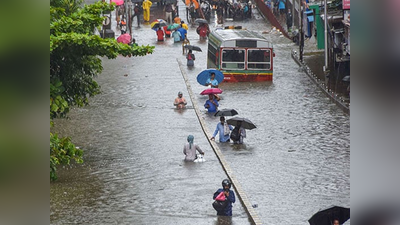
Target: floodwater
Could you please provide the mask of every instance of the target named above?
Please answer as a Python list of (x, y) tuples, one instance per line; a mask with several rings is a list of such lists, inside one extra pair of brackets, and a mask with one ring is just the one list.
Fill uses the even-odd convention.
[[(178, 225), (197, 224), (250, 224), (248, 217), (238, 198), (233, 207), (233, 216), (230, 222), (216, 216), (216, 211), (211, 207), (213, 193), (221, 186), (221, 182), (226, 176), (205, 135), (200, 126), (178, 64), (183, 63), (183, 67), (200, 108), (209, 130), (213, 131), (220, 118), (207, 114), (203, 106), (207, 97), (198, 94), (205, 88), (196, 82), (196, 76), (201, 70), (206, 69), (207, 41), (200, 41), (194, 27), (189, 26), (188, 37), (191, 43), (202, 48), (203, 52), (195, 52), (196, 59), (194, 68), (187, 68), (181, 44), (174, 44), (172, 39), (157, 43), (155, 33), (147, 23), (138, 28), (134, 20), (134, 37), (139, 45), (156, 45), (154, 53), (144, 57), (118, 58), (114, 60), (103, 59), (104, 72), (96, 78), (101, 87), (102, 93), (92, 98), (88, 107), (72, 109), (68, 120), (56, 120), (54, 131), (70, 136), (75, 144), (84, 150), (84, 163), (59, 169), (58, 180), (50, 184), (50, 224), (174, 224)], [(218, 145), (252, 204), (258, 204), (255, 209), (263, 224), (308, 224), (307, 220), (316, 212), (333, 205), (350, 207), (350, 127), (349, 116), (328, 99), (297, 66), (290, 56), (291, 49), (296, 47), (292, 42), (276, 34), (262, 34), (275, 44), (274, 82), (223, 84), (219, 87), (224, 91), (221, 95), (220, 108), (235, 108), (240, 116), (248, 118), (257, 125), (256, 129), (248, 130), (243, 146), (223, 143)], [(195, 141), (205, 152), (205, 163), (185, 163), (182, 151), (188, 134), (194, 135)], [(246, 21), (227, 21), (225, 25), (239, 25), (260, 32), (272, 30), (270, 26), (254, 11), (254, 18)], [(179, 112), (173, 108), (173, 100), (181, 90), (188, 101), (188, 109)], [(152, 7), (151, 20), (161, 16), (161, 8)], [(185, 15), (183, 4), (180, 0), (180, 17)]]

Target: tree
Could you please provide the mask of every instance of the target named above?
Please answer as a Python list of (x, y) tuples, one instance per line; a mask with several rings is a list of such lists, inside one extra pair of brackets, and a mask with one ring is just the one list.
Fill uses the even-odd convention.
[[(100, 87), (93, 78), (103, 70), (100, 57), (105, 57), (113, 59), (120, 55), (129, 57), (134, 56), (144, 56), (153, 52), (155, 46), (136, 46), (132, 47), (126, 44), (119, 43), (114, 39), (104, 39), (94, 33), (96, 28), (100, 28), (104, 19), (101, 15), (103, 11), (111, 11), (115, 9), (115, 4), (111, 5), (104, 2), (99, 2), (89, 5), (82, 5), (82, 0), (50, 0), (50, 126), (53, 127), (53, 119), (59, 117), (66, 117), (71, 105), (81, 107), (87, 105), (89, 97), (96, 95), (100, 92)], [(83, 153), (81, 149), (76, 148), (69, 137), (59, 138), (57, 134), (50, 133), (50, 179), (53, 180), (57, 179), (56, 172), (57, 165), (62, 164), (68, 165), (72, 159), (78, 163), (83, 162), (82, 157)]]

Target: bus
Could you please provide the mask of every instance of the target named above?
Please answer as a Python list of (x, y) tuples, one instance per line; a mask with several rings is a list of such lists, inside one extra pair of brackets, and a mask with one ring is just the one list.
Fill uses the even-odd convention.
[(241, 29), (217, 29), (209, 34), (207, 60), (207, 68), (214, 68), (224, 73), (224, 82), (237, 82), (260, 81), (272, 81), (273, 75), (273, 57), (275, 56), (272, 44), (264, 37), (252, 31)]

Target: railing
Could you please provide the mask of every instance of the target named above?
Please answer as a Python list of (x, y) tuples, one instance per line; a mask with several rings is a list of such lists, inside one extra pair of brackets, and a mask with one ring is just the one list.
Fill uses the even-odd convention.
[(282, 26), (277, 19), (273, 13), (266, 5), (263, 0), (254, 0), (254, 1), (260, 12), (261, 13), (262, 13), (264, 17), (268, 19), (268, 20), (271, 24), (273, 26), (280, 30), (284, 36), (290, 39), (292, 39), (291, 38), (287, 32)]

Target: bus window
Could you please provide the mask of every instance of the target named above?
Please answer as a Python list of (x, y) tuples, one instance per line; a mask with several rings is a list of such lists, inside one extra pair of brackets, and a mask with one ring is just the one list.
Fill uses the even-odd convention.
[(217, 50), (213, 45), (209, 44), (208, 47), (208, 68), (216, 68), (220, 67), (216, 65), (220, 64), (217, 61)]
[(271, 56), (270, 51), (269, 49), (255, 50), (249, 49), (248, 52), (248, 63), (247, 65), (248, 69), (263, 69), (267, 70), (270, 69), (271, 61)]
[(245, 54), (245, 50), (241, 49), (223, 49), (222, 54), (222, 69), (226, 69), (227, 70), (232, 69), (230, 70), (237, 69), (244, 69)]

